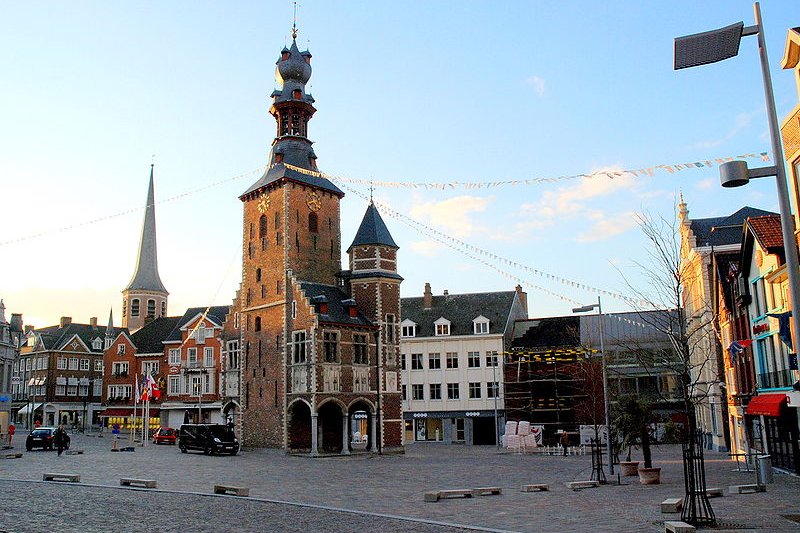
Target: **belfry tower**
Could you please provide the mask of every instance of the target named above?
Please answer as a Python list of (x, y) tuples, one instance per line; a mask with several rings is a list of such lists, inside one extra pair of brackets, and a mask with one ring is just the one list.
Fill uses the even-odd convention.
[(145, 211), (135, 272), (128, 286), (123, 290), (122, 327), (134, 332), (156, 318), (166, 316), (168, 293), (161, 280), (158, 272), (153, 167), (151, 163), (151, 169)]

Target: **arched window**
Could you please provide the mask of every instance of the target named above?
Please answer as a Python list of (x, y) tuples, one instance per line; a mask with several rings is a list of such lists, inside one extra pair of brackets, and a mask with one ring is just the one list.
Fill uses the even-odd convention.
[(162, 301), (161, 304), (161, 316), (166, 316), (166, 301)]
[(148, 299), (147, 304), (147, 317), (150, 318), (154, 318), (155, 316), (156, 304), (155, 300), (151, 299)]
[(312, 212), (313, 213), (309, 213), (308, 219), (308, 223), (309, 231), (313, 233), (317, 233), (318, 231), (318, 218), (317, 214)]
[(265, 238), (267, 235), (267, 216), (262, 214), (259, 219), (259, 238)]
[(139, 311), (140, 303), (139, 299), (136, 298), (131, 300), (131, 316), (134, 317), (138, 317), (139, 315)]
[(275, 229), (279, 229), (281, 226), (281, 214), (280, 212), (276, 212), (274, 218), (274, 225)]

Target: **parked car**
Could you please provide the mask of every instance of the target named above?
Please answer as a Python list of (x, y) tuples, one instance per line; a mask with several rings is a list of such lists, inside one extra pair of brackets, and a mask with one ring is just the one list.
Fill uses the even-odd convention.
[(180, 427), (179, 440), (179, 447), (182, 453), (186, 453), (189, 449), (196, 450), (201, 450), (207, 455), (219, 453), (228, 453), (235, 456), (239, 450), (239, 443), (231, 426), (220, 424), (184, 424)]
[(177, 432), (174, 428), (166, 427), (159, 427), (156, 431), (153, 436), (153, 444), (159, 444), (163, 443), (175, 445), (176, 444), (177, 436)]
[[(52, 450), (54, 447), (54, 436), (57, 428), (40, 426), (40, 427), (33, 429), (27, 437), (26, 442), (26, 450), (30, 451), (34, 448), (41, 448), (45, 450)], [(68, 450), (70, 446), (70, 436), (65, 432), (64, 435), (65, 440), (63, 448)]]

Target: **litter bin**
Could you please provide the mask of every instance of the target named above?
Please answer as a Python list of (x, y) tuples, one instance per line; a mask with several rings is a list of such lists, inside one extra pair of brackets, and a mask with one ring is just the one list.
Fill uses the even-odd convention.
[(768, 484), (773, 483), (773, 474), (772, 465), (770, 459), (770, 455), (761, 455), (756, 457), (757, 483), (762, 486)]

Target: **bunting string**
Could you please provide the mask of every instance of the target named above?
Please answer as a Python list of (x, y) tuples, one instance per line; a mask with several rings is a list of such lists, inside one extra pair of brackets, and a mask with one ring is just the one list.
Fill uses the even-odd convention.
[(614, 171), (607, 170), (554, 177), (539, 177), (523, 179), (491, 181), (447, 182), (378, 181), (330, 175), (325, 173), (295, 166), (287, 163), (282, 163), (289, 169), (310, 176), (326, 179), (340, 183), (347, 183), (355, 185), (379, 187), (394, 189), (398, 188), (431, 190), (478, 189), (488, 189), (507, 186), (524, 186), (555, 183), (568, 180), (605, 177), (615, 180), (624, 176), (643, 177), (654, 177), (656, 172), (665, 172), (671, 175), (684, 170), (717, 166), (730, 161), (748, 159), (758, 159), (766, 162), (771, 160), (768, 152), (757, 152), (678, 164), (663, 164), (636, 169)]

